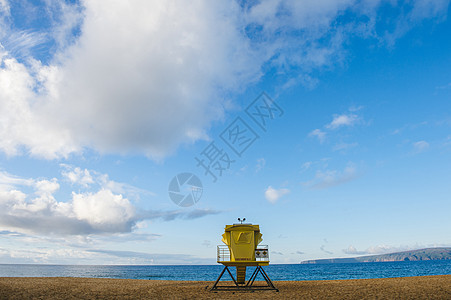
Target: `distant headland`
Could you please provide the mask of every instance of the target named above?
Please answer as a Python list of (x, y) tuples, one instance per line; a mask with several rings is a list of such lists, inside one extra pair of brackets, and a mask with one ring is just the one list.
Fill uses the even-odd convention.
[(447, 260), (451, 259), (451, 246), (446, 248), (430, 248), (415, 250), (392, 253), (380, 255), (363, 256), (359, 257), (349, 258), (341, 258), (323, 259), (302, 261), (301, 264), (315, 264), (338, 263), (354, 263), (377, 262), (409, 261), (439, 260)]

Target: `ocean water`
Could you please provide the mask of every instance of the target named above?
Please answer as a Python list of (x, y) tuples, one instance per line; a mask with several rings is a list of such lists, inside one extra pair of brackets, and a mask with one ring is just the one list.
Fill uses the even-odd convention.
[[(216, 280), (222, 269), (222, 265), (191, 265), (142, 266), (67, 265), (0, 264), (0, 277), (81, 277), (104, 278), (139, 279), (154, 280), (170, 280), (209, 281)], [(273, 264), (263, 268), (272, 280), (327, 280), (402, 277), (451, 274), (451, 261), (441, 260), (443, 261), (417, 261), (395, 262), (365, 263), (335, 264), (306, 265), (296, 264)], [(254, 269), (249, 267), (247, 273), (247, 278), (251, 275)], [(222, 278), (229, 279), (226, 273)]]

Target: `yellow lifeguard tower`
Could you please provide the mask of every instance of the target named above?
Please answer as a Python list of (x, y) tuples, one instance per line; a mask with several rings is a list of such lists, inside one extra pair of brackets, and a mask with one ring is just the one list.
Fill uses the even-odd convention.
[[(222, 237), (222, 242), (226, 245), (217, 245), (217, 262), (223, 264), (224, 268), (215, 283), (211, 289), (212, 291), (219, 290), (245, 290), (266, 289), (279, 291), (275, 287), (262, 267), (269, 265), (269, 250), (267, 245), (259, 245), (262, 240), (262, 235), (260, 232), (259, 225), (255, 225), (247, 223), (243, 223), (246, 219), (237, 218), (240, 223), (225, 226), (225, 231)], [(225, 271), (227, 271), (235, 284), (234, 286), (217, 286)], [(259, 272), (267, 283), (267, 286), (253, 286)], [(246, 267), (256, 267), (252, 275), (246, 283), (246, 272)], [(234, 277), (228, 267), (236, 267), (236, 280)]]

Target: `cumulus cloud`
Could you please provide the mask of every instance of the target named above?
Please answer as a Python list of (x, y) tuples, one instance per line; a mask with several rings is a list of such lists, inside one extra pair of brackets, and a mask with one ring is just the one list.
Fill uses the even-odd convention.
[(114, 193), (119, 194), (125, 195), (129, 198), (136, 200), (140, 199), (140, 195), (152, 196), (156, 196), (153, 192), (138, 188), (129, 184), (121, 182), (117, 182), (110, 179), (108, 175), (99, 173), (93, 170), (83, 169), (66, 164), (59, 164), (63, 169), (61, 173), (64, 180), (69, 182), (73, 185), (83, 189), (87, 190), (91, 188), (100, 188), (110, 190)]
[(337, 170), (329, 170), (331, 169), (324, 170), (320, 170), (316, 171), (315, 177), (311, 180), (301, 184), (311, 189), (323, 189), (342, 184), (350, 181), (358, 177), (357, 169), (354, 164), (350, 163), (345, 167), (343, 171)]
[[(223, 117), (223, 99), (234, 95), (260, 79), (266, 66), (274, 67), (284, 72), (293, 71), (292, 81), (309, 86), (317, 80), (311, 77), (315, 70), (340, 64), (346, 56), (343, 45), (353, 36), (379, 40), (383, 38), (376, 30), (377, 15), (383, 1), (366, 1), (357, 3), (353, 0), (337, 1), (266, 1), (249, 3), (198, 1), (194, 2), (145, 0), (111, 2), (106, 10), (104, 1), (98, 0), (75, 2), (45, 1), (39, 17), (46, 20), (44, 28), (17, 27), (8, 16), (15, 13), (15, 7), (5, 0), (0, 0), (0, 113), (0, 150), (8, 155), (28, 154), (50, 159), (66, 157), (72, 153), (80, 153), (87, 148), (103, 153), (143, 153), (152, 157), (164, 157), (180, 144), (206, 138), (210, 122)], [(409, 6), (391, 1), (389, 5), (402, 6), (404, 21), (389, 38), (394, 40), (423, 19), (446, 15), (447, 1), (419, 1)], [(355, 121), (351, 115), (337, 116), (330, 125), (331, 129), (349, 125)], [(353, 17), (335, 20), (345, 14)]]
[(329, 129), (336, 129), (343, 126), (351, 126), (355, 124), (358, 120), (358, 116), (355, 114), (343, 114), (341, 115), (334, 115), (333, 120), (328, 124), (325, 127)]
[(128, 199), (122, 197), (122, 195), (114, 195), (111, 191), (102, 189), (96, 193), (78, 194), (73, 193), (72, 202), (72, 208), (74, 215), (78, 220), (85, 221), (95, 230), (101, 232), (126, 232), (130, 230), (136, 221), (134, 218), (135, 216), (135, 209)]
[[(70, 137), (68, 130), (53, 123), (54, 119), (49, 115), (38, 112), (43, 108), (36, 103), (31, 103), (37, 100), (33, 90), (36, 86), (35, 80), (26, 67), (15, 59), (8, 57), (0, 48), (0, 109), (2, 116), (0, 123), (0, 135), (2, 142), (0, 145), (0, 149), (8, 155), (15, 155), (19, 153), (19, 149), (21, 145), (26, 145), (29, 150), (30, 154), (39, 155), (48, 158), (53, 158), (60, 154), (66, 155), (71, 152), (76, 151), (80, 149)], [(39, 70), (39, 75), (51, 70), (44, 68)]]
[[(331, 122), (323, 126), (323, 129), (316, 128), (307, 135), (310, 137), (316, 137), (322, 145), (326, 139), (326, 135), (332, 136), (333, 132), (343, 127), (350, 127), (362, 122), (362, 117), (356, 113), (364, 107), (360, 106), (351, 106), (346, 113), (340, 114), (334, 114)], [(333, 151), (341, 150), (342, 151), (353, 147), (357, 145), (357, 143), (348, 143), (342, 142), (333, 146)]]
[[(130, 232), (136, 220), (134, 207), (129, 200), (108, 190), (101, 190), (95, 193), (72, 193), (72, 199), (66, 202), (58, 201), (54, 198), (54, 194), (60, 187), (56, 179), (50, 180), (32, 180), (33, 193), (28, 194), (19, 190), (20, 186), (4, 187), (0, 190), (0, 226), (7, 229), (17, 229), (26, 232), (68, 234), (82, 234), (114, 232)], [(6, 173), (2, 177), (9, 177)]]
[[(70, 198), (65, 201), (56, 200), (54, 194), (59, 190), (60, 186), (56, 178), (48, 180), (22, 179), (4, 172), (0, 172), (0, 230), (7, 232), (11, 231), (40, 234), (73, 235), (107, 234), (128, 233), (135, 229), (139, 221), (150, 219), (162, 219), (167, 221), (180, 218), (185, 219), (194, 219), (219, 213), (219, 211), (205, 209), (162, 211), (155, 210), (151, 211), (137, 209), (129, 199), (106, 188), (102, 187), (98, 190), (93, 192), (73, 192)], [(33, 192), (25, 192), (20, 189), (24, 186), (33, 188)]]
[[(65, 178), (69, 181), (74, 184), (79, 184), (85, 187), (87, 187), (92, 184), (94, 183), (93, 177), (91, 175), (89, 170), (85, 169), (83, 170), (78, 167), (76, 167), (72, 170), (63, 171), (62, 174), (64, 178)], [(69, 169), (72, 167), (68, 166), (66, 167)]]
[[(164, 155), (182, 141), (192, 141), (205, 136), (204, 129), (208, 122), (221, 117), (222, 111), (218, 95), (213, 94), (214, 88), (239, 89), (242, 81), (248, 83), (259, 78), (259, 64), (255, 62), (251, 52), (246, 49), (247, 43), (229, 22), (235, 22), (233, 15), (237, 5), (225, 5), (219, 9), (208, 2), (187, 5), (181, 10), (179, 6), (153, 1), (111, 3), (106, 11), (102, 1), (86, 1), (85, 6), (82, 33), (77, 43), (59, 53), (57, 63), (46, 67), (35, 61), (33, 68), (28, 68), (3, 52), (2, 84), (0, 98), (12, 103), (2, 109), (7, 117), (5, 129), (1, 134), (6, 143), (2, 143), (2, 150), (11, 156), (17, 154), (21, 145), (25, 145), (32, 154), (49, 158), (64, 156), (88, 146), (102, 152), (119, 152), (138, 151), (153, 156)], [(34, 92), (38, 86), (39, 93)]]
[(290, 191), (290, 190), (285, 188), (277, 189), (273, 188), (272, 186), (268, 186), (268, 187), (265, 192), (265, 197), (269, 202), (274, 204), (275, 203), (284, 195), (289, 193)]

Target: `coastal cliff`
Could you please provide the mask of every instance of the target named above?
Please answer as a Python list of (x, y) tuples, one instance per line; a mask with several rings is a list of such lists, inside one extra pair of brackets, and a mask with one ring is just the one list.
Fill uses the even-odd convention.
[(338, 263), (353, 263), (376, 262), (408, 261), (440, 260), (446, 260), (451, 259), (451, 248), (427, 248), (425, 249), (413, 250), (380, 255), (363, 256), (359, 257), (349, 258), (341, 258), (323, 259), (302, 261), (301, 264), (315, 264)]

